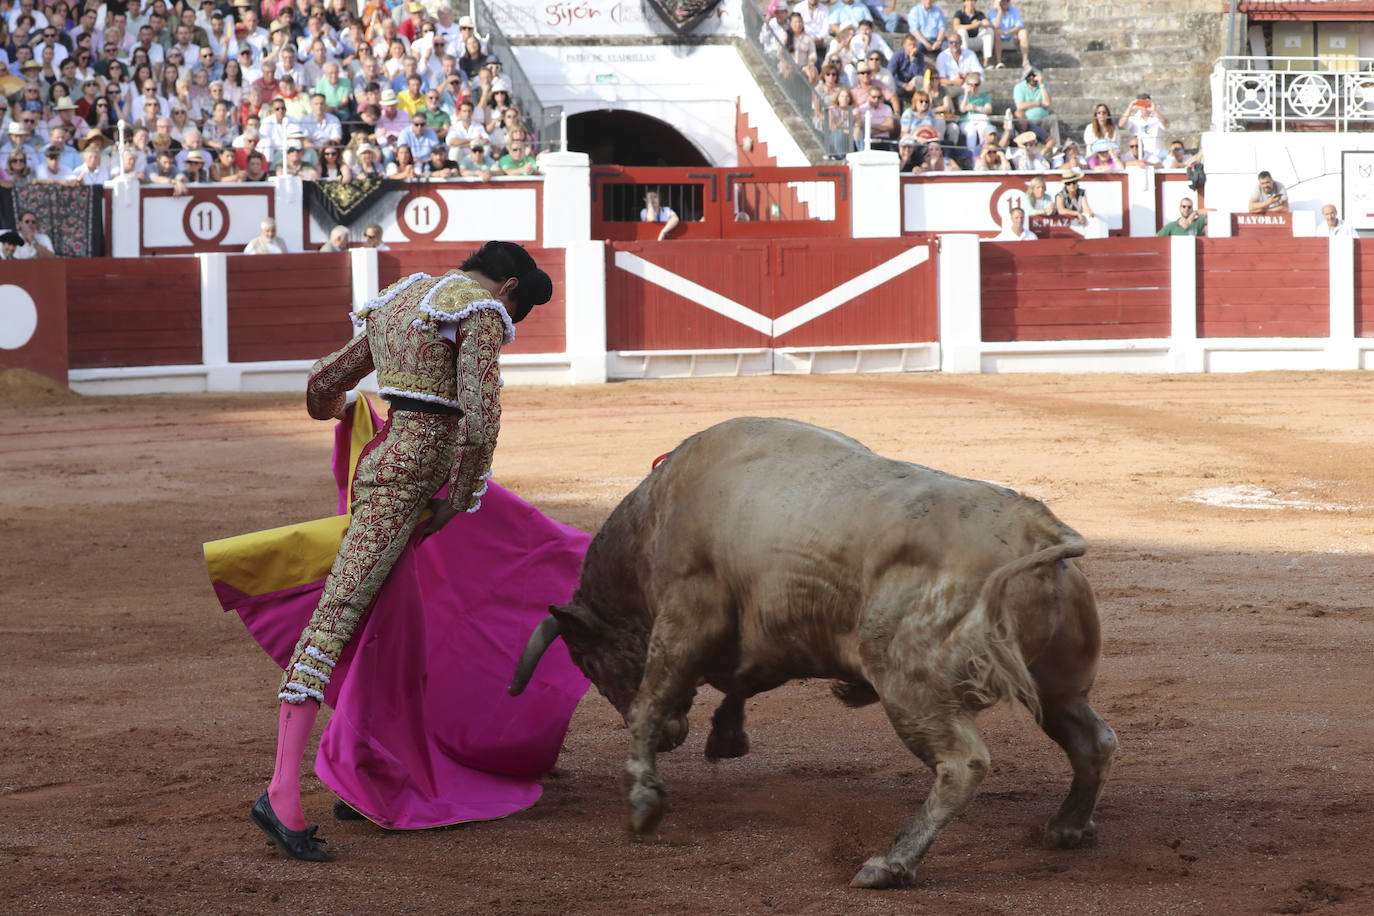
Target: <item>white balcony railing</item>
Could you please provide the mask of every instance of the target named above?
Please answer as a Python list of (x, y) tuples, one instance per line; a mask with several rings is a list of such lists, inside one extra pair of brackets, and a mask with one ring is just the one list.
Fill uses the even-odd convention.
[(1318, 57), (1220, 57), (1212, 73), (1213, 127), (1225, 131), (1277, 131), (1311, 129), (1342, 131), (1374, 129), (1374, 58), (1324, 56)]

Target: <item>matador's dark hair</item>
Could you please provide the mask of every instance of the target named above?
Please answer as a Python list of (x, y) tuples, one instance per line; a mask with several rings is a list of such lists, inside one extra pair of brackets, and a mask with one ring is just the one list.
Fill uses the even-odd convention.
[(539, 269), (531, 255), (519, 244), (501, 241), (488, 241), (482, 248), (462, 262), (459, 269), (464, 271), (475, 270), (500, 283), (513, 277), (518, 280), (515, 295), (517, 310), (510, 317), (513, 322), (520, 322), (535, 306), (548, 302), (552, 295), (552, 282), (546, 273)]

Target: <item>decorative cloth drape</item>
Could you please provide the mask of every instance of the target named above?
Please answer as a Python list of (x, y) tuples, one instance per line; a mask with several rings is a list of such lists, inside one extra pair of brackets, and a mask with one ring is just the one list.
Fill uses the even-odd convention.
[(103, 256), (105, 252), (103, 212), (103, 189), (97, 185), (72, 187), (53, 184), (30, 184), (10, 189), (0, 189), (0, 229), (18, 228), (17, 216), (23, 212), (32, 211), (37, 215), (40, 230), (51, 238), (58, 257), (82, 257)]

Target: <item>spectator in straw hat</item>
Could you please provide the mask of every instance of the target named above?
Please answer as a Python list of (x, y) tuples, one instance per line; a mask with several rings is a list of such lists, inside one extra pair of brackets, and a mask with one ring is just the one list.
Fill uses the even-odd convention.
[(1013, 140), (1014, 148), (1009, 156), (1014, 169), (1022, 171), (1049, 171), (1050, 163), (1038, 145), (1038, 140), (1034, 131), (1026, 130), (1016, 135)]

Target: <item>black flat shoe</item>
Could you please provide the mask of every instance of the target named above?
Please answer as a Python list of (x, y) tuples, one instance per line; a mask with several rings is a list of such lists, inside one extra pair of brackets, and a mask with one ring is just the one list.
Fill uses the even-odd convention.
[(270, 804), (268, 793), (265, 790), (252, 807), (250, 814), (252, 820), (281, 850), (294, 858), (307, 861), (330, 861), (330, 856), (322, 845), (325, 841), (314, 836), (318, 826), (311, 826), (304, 830), (290, 830), (277, 817)]
[(333, 805), (333, 817), (337, 820), (343, 821), (364, 820), (364, 816), (341, 798), (336, 798)]

